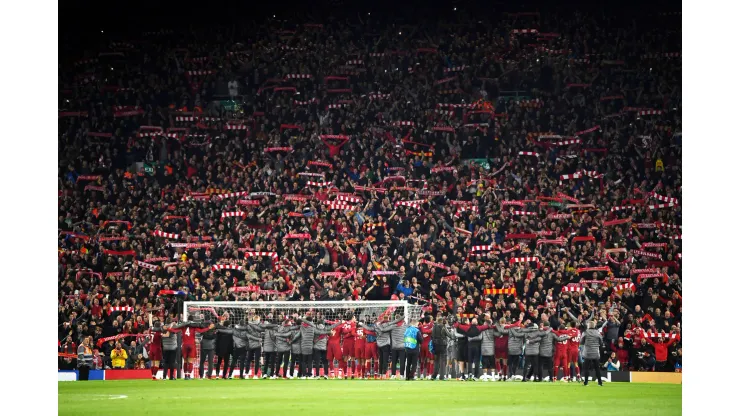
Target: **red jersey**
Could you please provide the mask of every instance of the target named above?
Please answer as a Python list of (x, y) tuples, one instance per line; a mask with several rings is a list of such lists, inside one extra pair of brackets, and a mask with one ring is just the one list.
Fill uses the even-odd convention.
[(178, 328), (177, 329), (173, 328), (169, 329), (170, 332), (182, 332), (182, 346), (195, 346), (195, 334), (205, 332), (209, 330), (208, 326), (204, 328), (199, 328), (187, 326), (186, 327)]
[[(570, 339), (567, 339), (563, 341), (556, 341), (555, 346), (555, 356), (561, 355), (565, 355), (569, 348), (570, 343), (571, 343)], [(570, 335), (568, 336), (575, 335), (571, 331), (558, 331), (557, 334), (560, 335)]]
[(581, 334), (580, 330), (576, 329), (572, 329), (570, 334), (571, 336), (568, 341), (568, 345), (567, 349), (570, 350), (578, 350), (580, 344)]
[(363, 332), (366, 338), (366, 340), (365, 338), (366, 343), (376, 343), (377, 338), (377, 334), (376, 331), (374, 331), (368, 330), (363, 328)]
[(162, 347), (162, 333), (161, 331), (157, 331), (151, 330), (152, 336), (152, 341), (150, 347), (151, 348), (157, 349), (161, 349)]
[(428, 345), (431, 340), (431, 336), (432, 330), (434, 326), (434, 323), (430, 322), (431, 323), (425, 323), (419, 326), (419, 329), (422, 334), (423, 340), (422, 346), (428, 346)]
[(331, 330), (328, 337), (328, 342), (330, 343), (334, 343), (339, 344), (341, 341), (342, 332), (341, 330), (342, 324), (338, 324), (340, 325), (332, 329)]
[(354, 334), (356, 338), (355, 339), (355, 344), (363, 344), (365, 343), (365, 339), (366, 331), (364, 328), (360, 327), (356, 327)]
[(355, 333), (356, 329), (356, 324), (351, 322), (345, 322), (340, 326), (342, 337), (345, 342), (354, 342), (356, 335)]
[(504, 336), (500, 336), (494, 337), (494, 342), (495, 350), (503, 351), (507, 351), (508, 349), (508, 342), (509, 336), (507, 335), (502, 335)]

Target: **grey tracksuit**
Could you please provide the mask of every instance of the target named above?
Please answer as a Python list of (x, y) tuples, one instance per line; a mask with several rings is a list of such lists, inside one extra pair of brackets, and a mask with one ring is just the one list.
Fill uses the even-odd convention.
[(293, 326), (280, 325), (275, 332), (275, 340), (276, 348), (277, 352), (287, 352), (291, 351), (291, 345), (290, 340), (293, 331), (297, 329), (297, 327)]
[(297, 321), (301, 324), (299, 329), (301, 336), (300, 350), (302, 355), (312, 354), (314, 345), (314, 337), (316, 333), (315, 323), (299, 319)]
[(580, 342), (580, 344), (584, 346), (583, 350), (584, 352), (584, 384), (587, 385), (589, 378), (590, 367), (593, 367), (595, 371), (595, 375), (599, 385), (602, 384), (599, 358), (600, 360), (600, 349), (604, 344), (603, 338), (599, 332), (599, 330), (591, 328), (586, 330), (582, 335)]
[(584, 359), (592, 359), (596, 360), (600, 359), (600, 346), (604, 345), (603, 339), (601, 335), (597, 329), (587, 329), (583, 334), (581, 338), (580, 344), (584, 346)]
[(276, 352), (276, 336), (275, 336), (277, 325), (266, 322), (262, 322), (261, 326), (264, 330), (263, 345), (263, 352)]
[(482, 337), (481, 348), (481, 356), (494, 356), (494, 337), (499, 335), (498, 331), (494, 328), (490, 328), (481, 332)]
[(291, 331), (291, 353), (294, 355), (301, 355), (301, 346), (302, 342), (301, 337), (301, 332), (299, 328), (294, 329), (296, 330)]
[(248, 324), (246, 331), (247, 331), (249, 340), (248, 347), (251, 350), (257, 349), (261, 348), (262, 344), (262, 332), (264, 332), (264, 328), (259, 324)]
[(212, 329), (202, 334), (200, 345), (201, 350), (214, 350), (216, 341), (216, 329)]
[(400, 350), (404, 349), (404, 335), (406, 330), (410, 326), (405, 323), (399, 326), (400, 325), (395, 324), (388, 328), (387, 328), (380, 331), (386, 332), (390, 331), (391, 337), (391, 348), (394, 350)]
[(163, 351), (173, 351), (177, 349), (177, 338), (174, 332), (169, 334), (171, 335), (167, 336), (162, 335), (162, 347)]
[(390, 360), (391, 366), (391, 374), (394, 375), (400, 362), (400, 374), (403, 379), (405, 372), (405, 357), (404, 334), (409, 325), (405, 323), (399, 326), (398, 323), (402, 321), (402, 319), (389, 326), (383, 326), (379, 333), (390, 333), (391, 341), (391, 356)]
[(234, 348), (237, 349), (237, 348), (246, 349), (249, 343), (248, 332), (246, 328), (238, 326), (233, 327), (235, 328), (222, 328), (218, 329), (219, 332), (231, 334), (233, 339)]
[(391, 329), (399, 322), (403, 321), (403, 318), (397, 318), (399, 319), (385, 323), (379, 323), (375, 325), (375, 329), (377, 336), (376, 340), (378, 348), (380, 348), (391, 345), (391, 333), (388, 331)]
[(529, 332), (524, 334), (525, 342), (525, 356), (539, 356), (541, 342), (545, 334), (541, 332), (537, 331), (535, 332)]
[(511, 355), (518, 356), (522, 353), (523, 341), (524, 342), (522, 329), (517, 327), (513, 327), (506, 329), (499, 324), (495, 326), (501, 334), (509, 336), (508, 341), (508, 354)]

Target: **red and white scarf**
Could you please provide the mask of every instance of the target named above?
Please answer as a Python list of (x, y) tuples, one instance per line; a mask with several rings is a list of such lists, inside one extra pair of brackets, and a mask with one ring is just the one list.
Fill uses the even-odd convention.
[(158, 230), (154, 230), (156, 231), (152, 231), (152, 235), (159, 237), (161, 237), (171, 239), (179, 239), (181, 235), (177, 234), (168, 233)]
[(135, 261), (135, 262), (138, 266), (151, 270), (155, 271), (159, 269), (159, 266), (147, 263), (142, 261), (136, 260)]
[(626, 283), (617, 285), (614, 287), (614, 291), (619, 292), (621, 292), (625, 290), (635, 291), (636, 287), (633, 283), (629, 282), (631, 283)]
[(662, 259), (661, 255), (658, 253), (654, 253), (642, 250), (632, 250), (631, 253), (635, 256), (642, 256), (650, 258), (661, 259)]
[(285, 239), (311, 239), (311, 235), (308, 233), (290, 233), (285, 236)]
[(108, 313), (109, 315), (115, 312), (125, 312), (132, 313), (134, 310), (134, 308), (129, 306), (115, 306), (117, 307), (112, 307), (108, 309)]
[(510, 259), (508, 263), (513, 264), (523, 262), (533, 262), (537, 263), (537, 268), (541, 267), (539, 258), (527, 256), (528, 257), (515, 257)]
[(567, 240), (564, 238), (560, 238), (558, 239), (543, 239), (537, 240), (536, 244), (537, 246), (541, 244), (550, 244), (563, 245), (567, 244)]
[(221, 219), (226, 218), (238, 217), (242, 217), (246, 215), (246, 212), (238, 211), (231, 211), (227, 212), (222, 212), (221, 217)]
[(214, 247), (212, 243), (169, 243), (169, 246), (175, 248), (197, 249), (210, 248)]
[(424, 264), (428, 264), (433, 267), (443, 269), (449, 271), (450, 269), (449, 267), (441, 263), (436, 263), (425, 259), (421, 259), (419, 262), (419, 263)]
[(231, 264), (215, 264), (217, 265), (212, 265), (212, 271), (225, 270), (234, 270), (241, 271), (243, 270), (243, 266), (239, 265)]
[(519, 154), (519, 156), (532, 156), (539, 157), (540, 155), (539, 153), (528, 151), (521, 151), (517, 154)]

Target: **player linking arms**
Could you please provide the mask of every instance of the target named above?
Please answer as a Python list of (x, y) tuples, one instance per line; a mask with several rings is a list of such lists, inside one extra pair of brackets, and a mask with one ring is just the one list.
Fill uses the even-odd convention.
[(205, 332), (216, 327), (213, 323), (204, 328), (199, 327), (203, 323), (189, 322), (184, 322), (169, 329), (169, 331), (175, 333), (182, 332), (182, 356), (185, 360), (185, 380), (191, 379), (194, 366), (193, 362), (196, 354), (195, 341), (195, 334)]
[[(163, 355), (162, 348), (162, 335), (164, 330), (159, 319), (153, 322), (153, 317), (152, 313), (149, 313), (148, 318), (152, 336), (149, 347), (149, 355), (151, 362), (151, 370), (152, 380), (156, 380), (159, 367)], [(164, 373), (162, 378), (166, 379), (166, 375)]]

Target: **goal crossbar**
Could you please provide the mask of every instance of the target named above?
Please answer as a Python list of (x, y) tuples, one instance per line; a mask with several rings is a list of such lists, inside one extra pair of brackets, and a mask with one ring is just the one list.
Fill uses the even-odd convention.
[(421, 310), (421, 306), (409, 304), (408, 302), (399, 300), (395, 301), (274, 301), (270, 302), (258, 301), (188, 301), (184, 302), (183, 313), (183, 319), (187, 321), (193, 308), (202, 309), (212, 308), (217, 309), (256, 309), (260, 310), (273, 309), (316, 309), (320, 310), (331, 309), (341, 309), (346, 310), (376, 308), (390, 308), (403, 309), (404, 313), (404, 319), (407, 323), (411, 319), (420, 317), (420, 313), (412, 313), (412, 308), (414, 312), (418, 309)]

